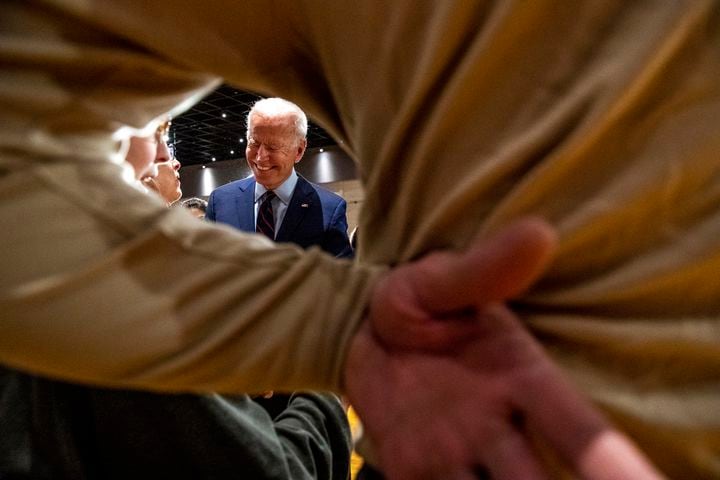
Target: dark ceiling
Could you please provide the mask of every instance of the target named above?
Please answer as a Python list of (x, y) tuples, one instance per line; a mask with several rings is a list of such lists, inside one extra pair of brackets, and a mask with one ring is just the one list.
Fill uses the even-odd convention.
[[(241, 91), (227, 85), (222, 85), (185, 113), (174, 118), (170, 132), (170, 144), (174, 146), (175, 156), (184, 166), (202, 164), (236, 158), (243, 158), (245, 154), (246, 116), (254, 102), (263, 97), (252, 93)], [(310, 121), (308, 129), (308, 149), (335, 145), (336, 143), (324, 130)]]

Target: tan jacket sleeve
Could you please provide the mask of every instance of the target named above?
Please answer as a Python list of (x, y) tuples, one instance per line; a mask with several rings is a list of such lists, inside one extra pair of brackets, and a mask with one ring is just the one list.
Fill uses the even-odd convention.
[(183, 209), (169, 209), (131, 186), (118, 182), (119, 167), (102, 164), (81, 168), (84, 187), (78, 183), (76, 166), (38, 168), (0, 178), (0, 185), (5, 193), (0, 210), (4, 218), (28, 219), (2, 231), (4, 249), (4, 286), (0, 299), (0, 361), (10, 366), (77, 381), (158, 390), (240, 392), (259, 392), (267, 390), (324, 389), (339, 391), (346, 346), (361, 319), (375, 278), (381, 270), (334, 259), (317, 249), (305, 252), (291, 246), (279, 246), (263, 238), (195, 219)]
[[(111, 150), (88, 142), (127, 125), (138, 126), (207, 89), (220, 76), (240, 87), (292, 99), (344, 143), (360, 164), (366, 198), (361, 216), (362, 257), (380, 265), (406, 261), (437, 247), (463, 247), (473, 238), (529, 213), (546, 217), (560, 232), (560, 253), (548, 274), (514, 306), (576, 383), (628, 431), (666, 472), (677, 478), (717, 478), (720, 474), (720, 280), (720, 154), (720, 3), (713, 0), (623, 2), (463, 1), (293, 1), (195, 2), (98, 0), (94, 2), (56, 2), (44, 10), (17, 5), (17, 38), (3, 43), (2, 58), (12, 67), (1, 88), (3, 129), (1, 165), (12, 171), (43, 161), (66, 161), (72, 151), (98, 160)], [(18, 193), (4, 188), (2, 196)]]

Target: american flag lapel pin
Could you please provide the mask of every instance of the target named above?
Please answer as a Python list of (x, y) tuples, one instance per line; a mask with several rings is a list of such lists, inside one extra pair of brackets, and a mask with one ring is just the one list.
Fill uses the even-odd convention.
[(306, 203), (302, 203), (304, 204), (301, 204), (301, 208), (308, 208), (309, 206), (310, 205)]

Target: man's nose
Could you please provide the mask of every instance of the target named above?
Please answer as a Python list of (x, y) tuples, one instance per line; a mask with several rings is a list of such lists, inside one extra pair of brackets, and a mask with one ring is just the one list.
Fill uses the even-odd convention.
[(265, 145), (261, 143), (257, 150), (256, 158), (262, 158), (268, 156), (269, 151)]

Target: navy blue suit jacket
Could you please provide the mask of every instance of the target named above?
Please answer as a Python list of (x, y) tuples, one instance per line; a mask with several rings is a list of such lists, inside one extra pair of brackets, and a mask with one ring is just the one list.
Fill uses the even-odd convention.
[[(336, 257), (352, 257), (353, 253), (347, 233), (346, 202), (339, 196), (319, 186), (312, 184), (298, 174), (298, 181), (281, 226), (276, 235), (275, 242), (292, 242), (304, 248), (316, 245)], [(255, 232), (254, 209), (254, 194), (255, 180), (252, 176), (223, 185), (214, 190), (209, 197), (206, 219), (230, 225), (244, 231)]]

